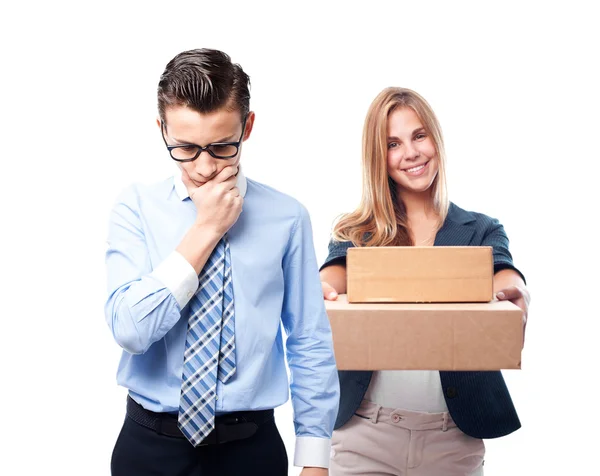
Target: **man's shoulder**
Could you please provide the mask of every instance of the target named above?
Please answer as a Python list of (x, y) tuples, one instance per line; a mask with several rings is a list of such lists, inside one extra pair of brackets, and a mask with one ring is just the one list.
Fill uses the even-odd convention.
[(296, 198), (273, 187), (252, 179), (247, 178), (247, 183), (248, 189), (247, 194), (258, 201), (270, 203), (272, 206), (269, 210), (281, 212), (285, 214), (301, 215), (308, 214), (306, 207)]
[(117, 202), (126, 203), (139, 202), (142, 200), (154, 199), (152, 200), (163, 199), (168, 199), (173, 189), (173, 176), (170, 176), (157, 181), (146, 182), (138, 181), (132, 182), (125, 186), (120, 192), (117, 198)]

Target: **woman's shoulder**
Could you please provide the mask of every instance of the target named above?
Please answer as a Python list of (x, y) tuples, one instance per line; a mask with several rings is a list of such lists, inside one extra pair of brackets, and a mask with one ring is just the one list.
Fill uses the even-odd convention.
[(499, 219), (483, 213), (464, 209), (460, 207), (453, 202), (450, 202), (448, 213), (448, 219), (460, 223), (465, 223), (474, 222), (479, 227), (487, 227), (497, 225), (499, 224)]

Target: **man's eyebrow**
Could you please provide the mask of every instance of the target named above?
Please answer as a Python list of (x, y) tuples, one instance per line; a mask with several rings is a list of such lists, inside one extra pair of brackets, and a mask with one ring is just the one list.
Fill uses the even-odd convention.
[(237, 133), (234, 133), (222, 139), (215, 141), (211, 142), (214, 143), (233, 142), (234, 142), (234, 138), (235, 140), (238, 136)]
[(197, 145), (190, 142), (180, 140), (174, 137), (171, 137), (172, 140), (179, 145)]
[[(231, 142), (235, 141), (233, 140), (236, 136), (236, 134), (230, 134), (230, 135), (222, 139), (215, 141), (211, 142), (210, 144), (220, 143), (227, 142)], [(198, 146), (198, 145), (192, 142), (180, 140), (174, 137), (170, 138), (179, 145), (189, 145)]]

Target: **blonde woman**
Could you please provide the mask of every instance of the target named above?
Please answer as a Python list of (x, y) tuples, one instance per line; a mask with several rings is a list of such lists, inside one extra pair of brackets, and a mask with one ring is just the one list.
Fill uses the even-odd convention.
[[(387, 88), (376, 97), (369, 109), (363, 130), (363, 197), (358, 209), (342, 217), (335, 226), (328, 256), (321, 269), (322, 286), (325, 299), (336, 299), (338, 294), (346, 292), (346, 251), (353, 246), (492, 246), (494, 259), (494, 290), (498, 299), (510, 300), (523, 309), (525, 324), (529, 300), (524, 278), (513, 264), (506, 233), (499, 221), (483, 214), (464, 210), (449, 201), (446, 186), (446, 166), (441, 128), (429, 104), (417, 92), (401, 88)], [(331, 468), (331, 476), (362, 475), (462, 476), (483, 474), (484, 446), (483, 439), (501, 437), (519, 429), (520, 423), (501, 372), (393, 371), (341, 371), (340, 375), (341, 401), (334, 432)]]

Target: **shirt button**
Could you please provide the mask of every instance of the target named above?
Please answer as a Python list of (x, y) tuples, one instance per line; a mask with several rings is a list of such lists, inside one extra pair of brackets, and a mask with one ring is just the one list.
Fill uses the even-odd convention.
[(398, 423), (401, 419), (401, 417), (399, 415), (395, 414), (392, 415), (392, 420), (394, 423)]
[(446, 396), (449, 398), (455, 398), (457, 395), (457, 389), (454, 387), (448, 387), (446, 390)]
[(187, 293), (187, 297), (190, 298), (192, 297), (193, 293), (188, 291)]

